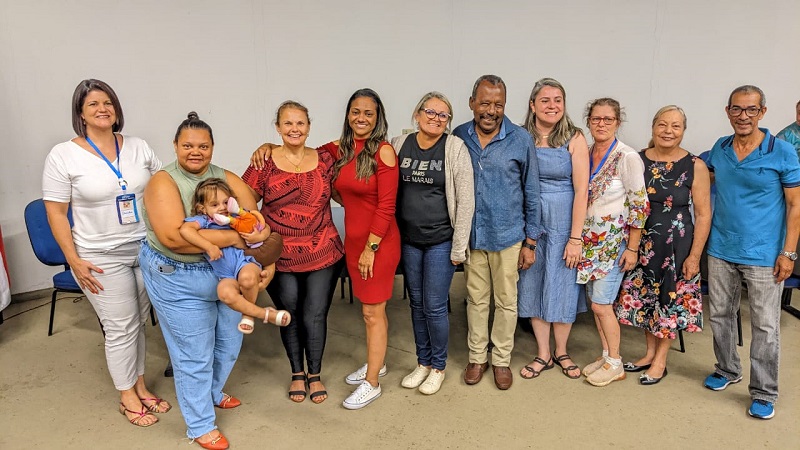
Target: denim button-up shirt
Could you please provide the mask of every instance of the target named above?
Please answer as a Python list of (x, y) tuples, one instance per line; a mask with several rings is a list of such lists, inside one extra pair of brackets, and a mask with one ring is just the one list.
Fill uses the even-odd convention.
[(482, 150), (473, 120), (459, 126), (452, 132), (466, 143), (472, 162), (475, 180), (475, 206), (470, 239), (470, 248), (488, 251), (500, 251), (528, 237), (537, 240), (541, 234), (541, 213), (539, 175), (538, 164), (531, 135), (524, 129), (512, 123), (508, 118), (504, 118), (499, 132)]

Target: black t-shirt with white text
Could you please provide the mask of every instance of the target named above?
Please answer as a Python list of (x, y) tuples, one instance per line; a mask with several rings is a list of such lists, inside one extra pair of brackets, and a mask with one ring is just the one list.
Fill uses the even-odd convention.
[(435, 245), (452, 239), (453, 233), (448, 213), (445, 190), (445, 174), (444, 170), (446, 133), (430, 149), (422, 150), (417, 142), (416, 134), (412, 134), (405, 140), (398, 154), (400, 175), (397, 202), (397, 219), (403, 242), (420, 246)]

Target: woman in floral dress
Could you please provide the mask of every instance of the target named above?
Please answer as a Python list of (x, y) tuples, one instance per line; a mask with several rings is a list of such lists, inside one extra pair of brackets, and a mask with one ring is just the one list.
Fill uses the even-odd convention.
[(603, 355), (594, 362), (586, 366), (583, 372), (590, 384), (597, 386), (605, 386), (616, 380), (623, 380), (625, 376), (619, 351), (620, 341), (620, 327), (614, 312), (613, 303), (617, 299), (624, 272), (633, 269), (637, 262), (640, 236), (649, 211), (643, 175), (644, 166), (636, 151), (618, 140), (616, 134), (622, 119), (620, 105), (615, 99), (601, 98), (591, 102), (586, 109), (586, 120), (594, 142), (590, 150), (590, 174), (588, 206), (582, 234), (583, 245), (581, 262), (578, 267), (577, 283), (586, 285), (586, 294), (590, 300), (603, 349)]
[[(711, 225), (710, 187), (709, 172), (702, 160), (680, 147), (686, 124), (686, 116), (681, 108), (671, 105), (661, 108), (655, 115), (652, 126), (652, 138), (649, 148), (639, 153), (645, 165), (645, 178), (651, 209), (639, 247), (639, 262), (623, 281), (622, 293), (616, 305), (616, 313), (621, 323), (644, 328), (647, 346), (646, 354), (637, 361), (625, 363), (624, 367), (627, 372), (647, 371), (641, 375), (639, 382), (644, 385), (656, 384), (667, 374), (666, 361), (671, 342), (680, 330), (695, 332), (702, 330), (702, 308), (699, 263)], [(692, 223), (692, 205), (696, 222)]]

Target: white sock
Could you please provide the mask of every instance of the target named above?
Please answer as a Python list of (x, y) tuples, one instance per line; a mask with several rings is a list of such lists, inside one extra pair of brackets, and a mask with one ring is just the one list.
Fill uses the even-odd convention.
[(604, 350), (602, 351), (602, 355), (604, 358), (608, 357), (609, 353), (608, 350)]
[(609, 364), (615, 369), (619, 367), (622, 363), (622, 362), (621, 358), (618, 359), (612, 358), (608, 356), (604, 356), (605, 361)]

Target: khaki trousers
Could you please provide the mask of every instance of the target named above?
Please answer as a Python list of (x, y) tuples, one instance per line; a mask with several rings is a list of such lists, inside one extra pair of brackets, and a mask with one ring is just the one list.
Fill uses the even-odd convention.
[(493, 291), (495, 304), (491, 335), (491, 341), (494, 345), (492, 352), (492, 365), (503, 367), (509, 367), (514, 343), (514, 335), (517, 323), (517, 283), (519, 278), (518, 263), (521, 246), (521, 242), (500, 251), (495, 252), (479, 250), (470, 250), (470, 263), (465, 265), (465, 274), (468, 297), (467, 305), (469, 362), (481, 364), (487, 362), (487, 351), (490, 338), (489, 329), (489, 310)]

